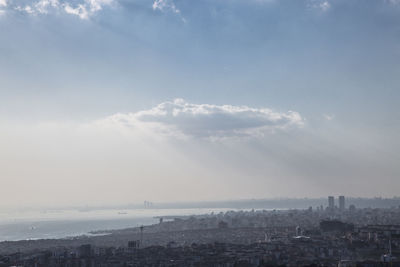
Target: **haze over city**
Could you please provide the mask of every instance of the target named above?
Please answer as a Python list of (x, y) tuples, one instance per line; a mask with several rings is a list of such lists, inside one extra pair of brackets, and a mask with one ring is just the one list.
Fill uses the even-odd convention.
[(400, 85), (400, 1), (394, 0), (220, 0), (214, 1), (158, 0), (0, 0), (0, 176), (2, 187), (0, 198), (1, 207), (121, 204), (127, 203), (224, 200), (257, 198), (346, 196), (365, 197), (392, 197), (398, 195), (400, 168), (399, 163)]

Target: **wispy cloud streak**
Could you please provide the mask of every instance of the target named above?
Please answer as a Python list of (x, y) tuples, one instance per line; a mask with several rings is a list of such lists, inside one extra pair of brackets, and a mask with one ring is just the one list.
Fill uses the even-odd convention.
[(155, 11), (157, 10), (163, 12), (170, 12), (174, 13), (179, 16), (182, 20), (184, 22), (186, 22), (186, 20), (182, 15), (180, 9), (177, 8), (175, 4), (172, 0), (155, 0), (153, 3), (152, 7)]

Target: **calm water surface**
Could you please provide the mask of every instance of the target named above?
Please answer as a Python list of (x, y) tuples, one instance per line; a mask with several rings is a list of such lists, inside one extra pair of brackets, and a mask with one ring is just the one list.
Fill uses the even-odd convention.
[(62, 238), (87, 234), (88, 235), (90, 231), (103, 230), (120, 229), (153, 224), (158, 222), (157, 216), (175, 216), (194, 215), (224, 212), (232, 209), (215, 208), (211, 209), (203, 209), (124, 209), (118, 210), (114, 209), (81, 211), (72, 209), (68, 210), (19, 211), (7, 212), (0, 212), (0, 241), (10, 241), (31, 239)]

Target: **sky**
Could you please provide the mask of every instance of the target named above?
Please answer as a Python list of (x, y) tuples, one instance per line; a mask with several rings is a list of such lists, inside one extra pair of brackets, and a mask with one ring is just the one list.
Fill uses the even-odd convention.
[(49, 205), (97, 205), (154, 202), (192, 201), (292, 197), (323, 197), (330, 195), (370, 197), (379, 196), (388, 197), (397, 196), (400, 183), (399, 129), (400, 121), (400, 1), (396, 0), (39, 0), (0, 0), (0, 179), (2, 186), (1, 205), (11, 207)]

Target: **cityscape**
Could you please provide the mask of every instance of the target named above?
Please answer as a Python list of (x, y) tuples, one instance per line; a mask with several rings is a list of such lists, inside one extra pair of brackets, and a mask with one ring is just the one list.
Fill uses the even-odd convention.
[(384, 267), (400, 266), (400, 0), (0, 0), (0, 267), (164, 267), (246, 267), (271, 266)]
[(20, 241), (8, 241), (0, 243), (0, 266), (400, 266), (400, 206), (384, 208), (358, 208), (353, 204), (347, 204), (345, 196), (329, 196), (326, 201), (319, 206), (299, 209), (265, 210), (260, 209), (254, 210), (231, 211), (199, 215), (171, 217), (160, 217), (157, 224), (110, 231), (98, 231), (95, 236), (82, 236), (60, 239)]

